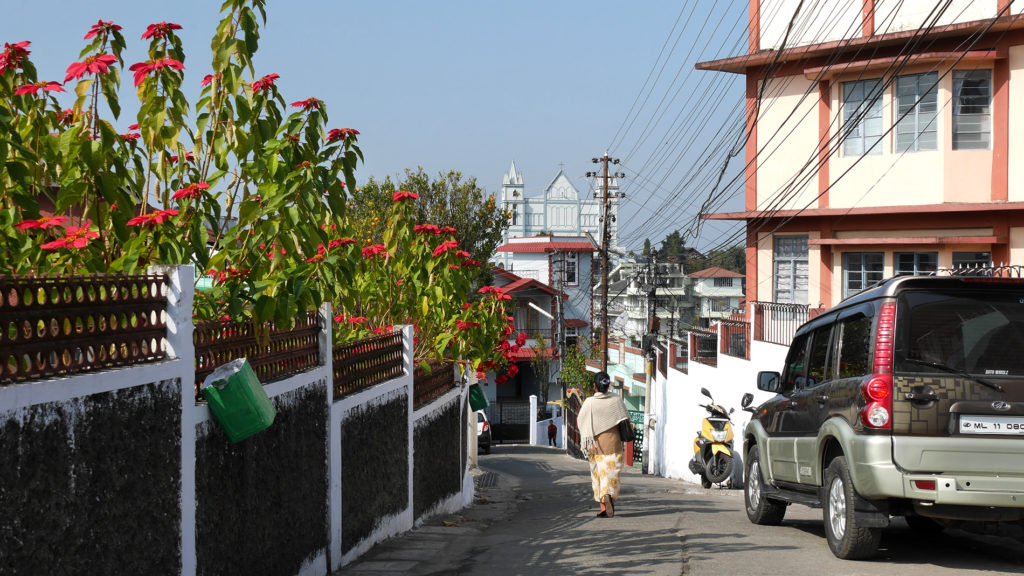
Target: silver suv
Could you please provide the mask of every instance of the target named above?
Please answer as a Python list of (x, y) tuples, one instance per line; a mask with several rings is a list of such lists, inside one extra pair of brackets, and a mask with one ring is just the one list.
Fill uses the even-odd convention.
[(797, 329), (782, 373), (759, 372), (757, 388), (778, 394), (757, 408), (744, 432), (746, 513), (753, 524), (779, 524), (791, 502), (822, 508), (828, 546), (837, 557), (853, 559), (873, 556), (891, 516), (903, 516), (914, 529), (939, 529), (955, 520), (1008, 521), (1024, 519), (1024, 279), (945, 277), (898, 277), (848, 299)]

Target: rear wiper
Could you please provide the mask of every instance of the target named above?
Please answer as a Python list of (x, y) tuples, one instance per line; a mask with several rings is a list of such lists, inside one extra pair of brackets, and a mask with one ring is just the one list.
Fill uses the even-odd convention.
[(973, 375), (963, 370), (957, 369), (941, 363), (927, 361), (914, 358), (905, 358), (907, 362), (939, 370), (966, 378), (1000, 392), (1005, 392), (1003, 387), (996, 383), (988, 381)]

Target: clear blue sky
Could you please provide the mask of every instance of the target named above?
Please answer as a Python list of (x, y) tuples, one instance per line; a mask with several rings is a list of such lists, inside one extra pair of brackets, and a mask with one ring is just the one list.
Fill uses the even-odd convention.
[[(358, 128), (366, 163), (356, 172), (358, 181), (400, 173), (407, 167), (423, 166), (430, 174), (455, 169), (475, 178), (488, 191), (496, 194), (512, 160), (525, 175), (527, 196), (539, 194), (562, 165), (581, 193), (588, 194), (591, 184), (583, 173), (598, 168), (589, 161), (606, 151), (623, 158), (627, 199), (619, 221), (626, 246), (639, 249), (645, 236), (657, 243), (669, 232), (687, 225), (712, 183), (691, 182), (684, 195), (680, 184), (701, 156), (697, 153), (729, 119), (735, 119), (742, 86), (739, 76), (693, 71), (693, 63), (737, 54), (745, 47), (746, 3), (693, 0), (626, 2), (606, 0), (432, 1), (271, 1), (256, 60), (257, 74), (279, 73), (279, 88), (288, 102), (314, 96), (326, 101), (332, 127)], [(32, 41), (32, 56), (42, 80), (62, 80), (67, 65), (77, 60), (85, 32), (100, 18), (122, 25), (128, 44), (126, 65), (142, 60), (147, 43), (139, 38), (147, 24), (162, 21), (177, 22), (187, 52), (185, 84), (195, 86), (210, 69), (209, 39), (220, 17), (218, 0), (182, 0), (158, 3), (135, 0), (6, 2), (0, 25), (0, 42)], [(629, 112), (656, 63), (666, 65), (644, 106), (629, 125)], [(123, 76), (121, 129), (134, 122), (135, 108), (130, 73)], [(710, 246), (723, 236), (723, 225), (711, 223), (696, 244)], [(673, 139), (697, 144), (686, 155)], [(717, 172), (725, 155), (719, 153), (708, 171)], [(686, 108), (711, 99), (711, 109)], [(724, 208), (741, 209), (738, 199)]]

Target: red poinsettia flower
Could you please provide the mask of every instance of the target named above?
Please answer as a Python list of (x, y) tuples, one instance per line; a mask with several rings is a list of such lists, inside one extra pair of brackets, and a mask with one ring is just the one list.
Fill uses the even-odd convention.
[(321, 101), (314, 97), (312, 97), (305, 100), (293, 102), (291, 105), (293, 107), (300, 107), (307, 111), (311, 109), (320, 109)]
[(294, 142), (299, 142), (300, 138), (297, 136), (290, 134), (285, 133), (284, 136)]
[(138, 139), (142, 136), (138, 133), (127, 133), (123, 134), (119, 134), (122, 140), (129, 141), (133, 141)]
[(458, 241), (454, 240), (451, 240), (444, 242), (434, 249), (432, 256), (436, 257), (458, 246)]
[(29, 41), (24, 41), (13, 44), (5, 43), (3, 52), (0, 52), (0, 75), (10, 69), (16, 69), (20, 68), (20, 64), (26, 59), (30, 52), (27, 48), (32, 43)]
[(16, 89), (14, 94), (16, 95), (31, 94), (36, 95), (40, 88), (46, 92), (63, 92), (64, 90), (63, 86), (59, 83), (54, 81), (40, 81), (33, 83), (25, 84)]
[(193, 183), (186, 187), (175, 192), (175, 193), (171, 198), (177, 200), (186, 198), (191, 199), (199, 198), (203, 190), (209, 189), (209, 184), (204, 182)]
[(179, 30), (182, 28), (179, 24), (164, 22), (148, 25), (146, 31), (142, 34), (141, 39), (162, 38), (172, 33), (173, 30)]
[(139, 124), (135, 123), (137, 124), (132, 124), (128, 126), (128, 129), (131, 130), (138, 130), (139, 128)]
[(348, 323), (353, 324), (362, 324), (368, 322), (368, 318), (360, 316), (357, 317), (349, 318)]
[(179, 215), (179, 210), (171, 209), (157, 211), (132, 218), (126, 224), (130, 226), (137, 226), (154, 227), (165, 222), (173, 216)]
[(45, 216), (35, 220), (26, 220), (15, 225), (15, 228), (19, 230), (40, 229), (46, 230), (46, 229), (63, 225), (69, 218), (62, 216), (45, 217)]
[(440, 234), (440, 229), (438, 226), (431, 224), (422, 224), (414, 226), (414, 232), (418, 234), (431, 234), (435, 235)]
[(118, 31), (122, 29), (122, 27), (113, 23), (113, 21), (106, 21), (98, 20), (98, 22), (91, 27), (84, 37), (86, 41), (96, 36), (101, 33), (108, 33), (112, 31)]
[(327, 141), (332, 142), (338, 140), (344, 141), (351, 135), (357, 135), (361, 133), (357, 130), (348, 128), (344, 128), (340, 129), (332, 129), (328, 132)]
[(336, 324), (344, 323), (345, 321), (343, 313), (338, 313), (340, 314), (335, 315), (333, 319)]
[(456, 251), (455, 255), (460, 258), (468, 258), (472, 255), (468, 252), (463, 250), (460, 250)]
[(371, 258), (378, 255), (383, 254), (387, 256), (386, 246), (382, 244), (376, 244), (362, 248), (362, 254), (363, 258)]
[(129, 70), (134, 72), (134, 84), (137, 88), (150, 73), (166, 67), (177, 70), (184, 70), (183, 63), (175, 59), (167, 58), (154, 60), (149, 62), (141, 62), (130, 65)]
[(506, 374), (510, 377), (512, 377), (519, 373), (519, 369), (517, 365), (513, 363), (514, 364), (510, 364), (506, 372)]
[(473, 267), (480, 266), (481, 262), (476, 260), (470, 259), (465, 259), (461, 264), (462, 266)]
[(209, 74), (205, 75), (201, 82), (201, 87), (207, 86), (216, 78), (220, 78), (220, 73), (215, 74)]
[(74, 62), (68, 67), (66, 72), (65, 83), (73, 79), (78, 79), (87, 74), (105, 74), (108, 70), (109, 66), (117, 62), (116, 56), (108, 54), (99, 54), (87, 58), (81, 62)]
[(261, 78), (251, 84), (251, 87), (254, 92), (267, 91), (273, 87), (276, 80), (279, 79), (279, 75), (275, 73), (272, 73)]
[(356, 240), (347, 237), (342, 239), (331, 240), (328, 245), (328, 250), (338, 247), (340, 247), (351, 244), (355, 244)]
[[(194, 156), (192, 152), (186, 152), (185, 160), (190, 162), (194, 160)], [(179, 155), (172, 155), (169, 159), (171, 163), (177, 163), (179, 159)]]
[(80, 249), (86, 247), (91, 240), (99, 237), (99, 233), (95, 231), (91, 230), (91, 222), (85, 221), (82, 226), (67, 228), (65, 237), (41, 245), (41, 248), (47, 250), (54, 250), (63, 248)]
[(443, 234), (452, 236), (456, 234), (457, 230), (455, 228), (448, 226), (447, 226), (440, 229), (440, 233)]
[(520, 347), (524, 345), (527, 339), (527, 336), (525, 332), (519, 332), (519, 334), (517, 335), (515, 343)]
[(474, 327), (481, 327), (481, 324), (476, 322), (468, 321), (457, 320), (456, 322), (457, 330), (464, 331)]
[(393, 202), (399, 202), (408, 199), (417, 199), (419, 198), (418, 194), (411, 192), (406, 191), (398, 191), (393, 194)]

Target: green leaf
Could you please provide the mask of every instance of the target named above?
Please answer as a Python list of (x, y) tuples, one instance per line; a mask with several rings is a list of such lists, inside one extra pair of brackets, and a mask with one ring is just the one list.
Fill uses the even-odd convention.
[(255, 318), (259, 322), (265, 322), (273, 319), (277, 308), (277, 301), (276, 299), (264, 294), (259, 296), (255, 302), (254, 311)]

